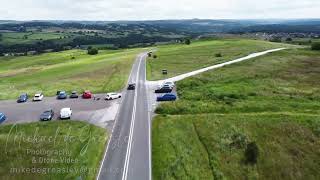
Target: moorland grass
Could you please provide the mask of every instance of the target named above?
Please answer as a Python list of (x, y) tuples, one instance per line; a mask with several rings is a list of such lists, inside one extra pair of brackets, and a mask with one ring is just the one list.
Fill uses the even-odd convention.
[[(159, 114), (153, 122), (152, 140), (153, 144), (153, 179), (160, 179), (292, 179), (319, 179), (320, 157), (320, 82), (320, 53), (306, 49), (291, 49), (274, 53), (205, 73), (189, 78), (177, 83), (178, 93), (180, 97), (179, 101), (172, 103), (164, 103), (155, 111)], [(245, 160), (245, 154), (246, 146), (252, 142), (256, 143), (259, 150), (258, 160), (256, 164), (248, 164)]]
[(94, 179), (99, 168), (100, 161), (103, 155), (105, 144), (108, 137), (105, 129), (82, 122), (75, 121), (61, 122), (56, 121), (54, 122), (45, 122), (0, 126), (0, 149), (2, 154), (0, 157), (0, 173), (1, 179), (24, 179), (28, 180), (43, 179)]
[(96, 93), (102, 93), (110, 91), (117, 91), (122, 89), (126, 82), (136, 55), (143, 50), (140, 49), (133, 49), (129, 50), (107, 51), (108, 50), (100, 51), (98, 55), (92, 56), (86, 54), (86, 51), (80, 50), (75, 50), (53, 53), (48, 53), (34, 56), (12, 57), (0, 57), (0, 86), (1, 90), (0, 95), (0, 99), (11, 99), (15, 98), (20, 94), (25, 92), (26, 93), (33, 94), (37, 92), (43, 92), (45, 96), (54, 96), (57, 90), (61, 89), (70, 92), (74, 90), (81, 92), (84, 90), (90, 90)]
[[(167, 45), (159, 46), (156, 52), (157, 58), (155, 59), (152, 57), (148, 58), (147, 69), (147, 76), (148, 80), (155, 80), (164, 79), (202, 68), (217, 64), (236, 59), (236, 58), (243, 57), (252, 53), (282, 47), (287, 47), (292, 46), (279, 43), (274, 43), (263, 41), (243, 39), (218, 39), (220, 40), (197, 41), (193, 42), (191, 45), (179, 44)], [(168, 75), (162, 75), (162, 69), (167, 69), (169, 73)], [(219, 53), (221, 57), (218, 56)]]

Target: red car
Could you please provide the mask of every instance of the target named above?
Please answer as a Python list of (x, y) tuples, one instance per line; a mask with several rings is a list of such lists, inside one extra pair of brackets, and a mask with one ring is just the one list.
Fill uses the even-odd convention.
[(92, 93), (89, 91), (84, 91), (83, 95), (81, 96), (85, 99), (91, 99), (92, 97)]

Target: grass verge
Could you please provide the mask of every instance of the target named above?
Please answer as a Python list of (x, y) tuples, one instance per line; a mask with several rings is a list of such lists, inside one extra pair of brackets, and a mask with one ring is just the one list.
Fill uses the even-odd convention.
[(2, 153), (0, 157), (0, 175), (2, 179), (78, 179), (94, 179), (98, 171), (107, 138), (107, 133), (104, 129), (82, 122), (73, 122), (47, 122), (13, 125), (0, 126), (0, 149)]

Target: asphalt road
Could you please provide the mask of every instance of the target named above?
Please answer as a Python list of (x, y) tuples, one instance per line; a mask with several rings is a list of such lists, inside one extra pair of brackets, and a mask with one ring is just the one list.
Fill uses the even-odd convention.
[(131, 74), (129, 79), (129, 83), (136, 83), (136, 91), (128, 91), (124, 93), (123, 100), (120, 107), (118, 116), (117, 116), (111, 138), (107, 147), (107, 150), (103, 160), (101, 168), (97, 177), (97, 179), (102, 180), (147, 180), (151, 179), (151, 174), (150, 131), (150, 115), (148, 106), (146, 82), (146, 67), (145, 63), (146, 59), (146, 54), (140, 54), (133, 66)]
[(116, 112), (117, 112), (120, 105), (120, 100), (107, 101), (103, 100), (104, 95), (95, 95), (103, 99), (98, 101), (79, 98), (80, 99), (74, 99), (58, 100), (54, 97), (45, 97), (43, 101), (39, 102), (32, 102), (31, 99), (28, 102), (19, 104), (14, 100), (10, 100), (0, 101), (0, 111), (4, 113), (7, 117), (7, 119), (3, 124), (25, 123), (30, 122), (34, 122), (39, 121), (40, 114), (46, 110), (53, 109), (55, 113), (54, 120), (58, 120), (60, 111), (62, 108), (69, 107), (73, 110), (73, 114), (71, 120), (80, 120), (84, 121), (106, 128), (111, 129), (114, 121)]

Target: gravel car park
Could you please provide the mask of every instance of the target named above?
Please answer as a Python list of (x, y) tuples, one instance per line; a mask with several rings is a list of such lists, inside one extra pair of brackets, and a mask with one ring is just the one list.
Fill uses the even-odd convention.
[(2, 113), (6, 116), (6, 120), (1, 124), (27, 123), (39, 121), (40, 117), (39, 116), (44, 112), (52, 109), (57, 114), (52, 117), (52, 121), (59, 120), (60, 110), (66, 107), (72, 107), (72, 115), (71, 120), (78, 120), (85, 121), (98, 126), (105, 128), (111, 129), (117, 112), (121, 101), (118, 99), (111, 101), (104, 101), (105, 94), (96, 94), (95, 97), (102, 99), (100, 100), (92, 101), (85, 99), (80, 98), (76, 99), (67, 99), (62, 101), (58, 101), (55, 97), (46, 97), (45, 100), (35, 103), (27, 101), (26, 103), (21, 103), (17, 104), (16, 100), (6, 100), (0, 101), (0, 109)]

